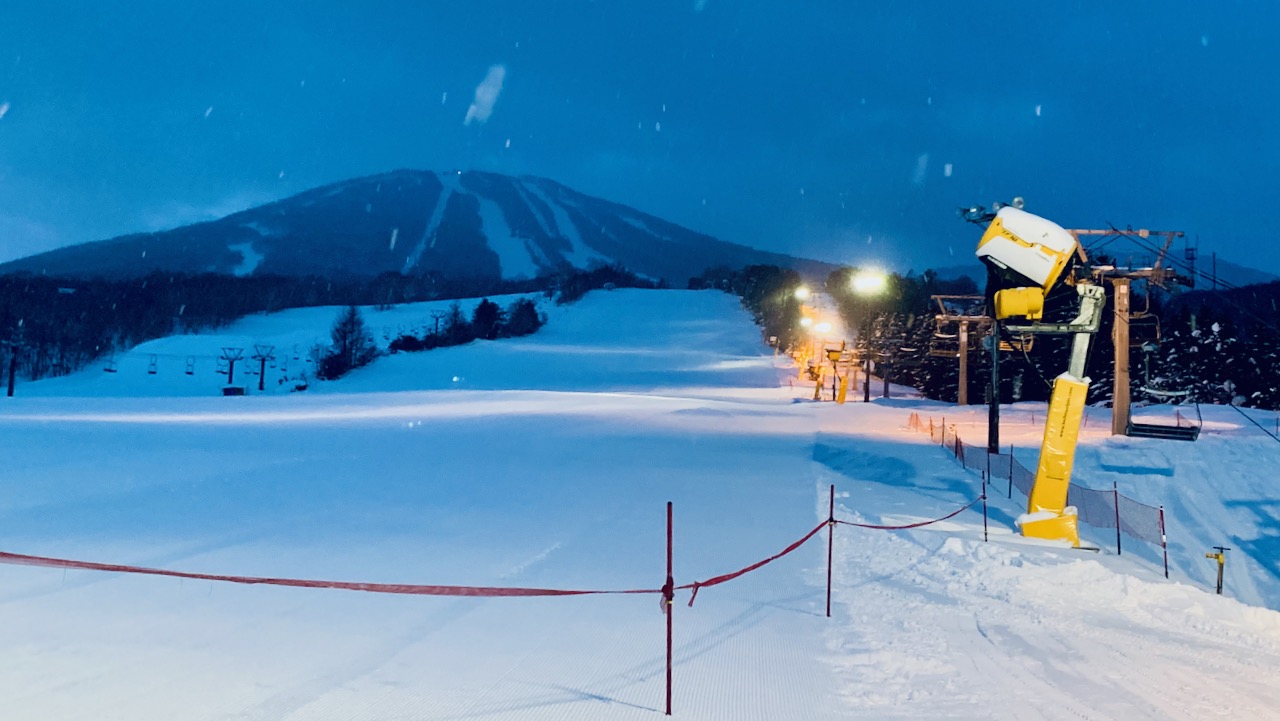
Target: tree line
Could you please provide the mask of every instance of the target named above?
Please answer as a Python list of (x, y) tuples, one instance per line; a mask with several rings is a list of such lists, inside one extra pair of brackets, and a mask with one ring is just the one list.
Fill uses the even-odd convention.
[[(240, 277), (217, 274), (155, 273), (132, 280), (72, 279), (21, 273), (0, 276), (0, 343), (6, 350), (0, 362), (14, 361), (20, 377), (31, 380), (74, 372), (97, 359), (164, 336), (213, 330), (224, 327), (247, 315), (316, 306), (364, 306), (387, 307), (401, 303), (541, 292), (560, 302), (571, 302), (591, 289), (611, 285), (619, 287), (661, 287), (665, 282), (642, 279), (619, 266), (599, 266), (525, 280), (446, 279), (437, 275), (407, 276), (391, 272), (374, 278), (340, 280), (317, 277), (258, 275)], [(503, 332), (522, 335), (531, 325), (528, 308), (504, 310)], [(482, 318), (475, 337), (487, 337), (497, 325)], [(452, 338), (462, 337), (474, 319), (458, 324)]]
[[(1212, 403), (1280, 410), (1280, 329), (1272, 311), (1280, 301), (1280, 283), (1215, 294), (1201, 292), (1182, 294), (1135, 288), (1131, 307), (1147, 311), (1130, 322), (1130, 393), (1135, 402)], [(884, 292), (870, 298), (857, 295), (849, 283), (859, 269), (844, 266), (831, 273), (820, 288), (832, 297), (847, 328), (867, 337), (856, 342), (860, 345), (869, 342), (879, 373), (888, 373), (892, 381), (916, 388), (928, 398), (954, 402), (958, 397), (959, 371), (956, 323), (939, 327), (935, 295), (975, 296), (973, 313), (982, 313), (983, 293), (970, 278), (942, 279), (931, 269), (918, 275), (889, 274)], [(691, 281), (690, 288), (716, 288), (739, 296), (767, 339), (773, 338), (779, 350), (790, 351), (809, 339), (800, 323), (802, 305), (793, 292), (803, 282), (796, 272), (774, 266), (752, 266), (738, 270), (716, 268)], [(1067, 367), (1070, 337), (1042, 335), (1025, 345), (1005, 334), (1006, 348), (999, 354), (1002, 402), (1048, 399), (1052, 380)], [(1114, 390), (1113, 285), (1106, 283), (1107, 301), (1099, 331), (1093, 338), (1086, 368), (1090, 382), (1089, 403), (1108, 406)], [(968, 396), (974, 403), (983, 403), (989, 392), (991, 357), (977, 328), (971, 328), (968, 351)], [(1045, 320), (1065, 322), (1077, 313), (1075, 292), (1069, 287), (1049, 295)]]

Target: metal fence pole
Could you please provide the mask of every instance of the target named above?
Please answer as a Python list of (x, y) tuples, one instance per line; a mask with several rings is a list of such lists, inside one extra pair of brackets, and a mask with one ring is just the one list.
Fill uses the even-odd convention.
[(1159, 514), (1161, 538), (1161, 542), (1164, 560), (1164, 570), (1165, 578), (1169, 579), (1169, 572), (1167, 546), (1164, 512), (1162, 504), (1159, 508)]
[(834, 517), (834, 483), (830, 487), (830, 498), (828, 526), (827, 590), (826, 597), (826, 617), (831, 618), (832, 575), (833, 549), (834, 530), (836, 524)]
[(983, 517), (984, 542), (988, 542), (988, 524), (987, 501), (985, 486), (984, 487), (981, 498), (982, 499)]
[(1113, 500), (1115, 511), (1116, 534), (1117, 550), (1117, 555), (1121, 555), (1121, 520), (1120, 516), (1118, 487), (1117, 482), (1113, 481)]
[(672, 712), (673, 629), (672, 620), (674, 606), (673, 601), (674, 590), (673, 569), (673, 502), (667, 502), (667, 550), (666, 554), (667, 568), (666, 583), (663, 590), (666, 616), (666, 702), (665, 715), (670, 716)]
[(1012, 443), (1010, 446), (1010, 458), (1009, 479), (1007, 495), (1007, 499), (1011, 499), (1012, 495), (1013, 480), (1015, 463), (1014, 460), (1014, 447)]

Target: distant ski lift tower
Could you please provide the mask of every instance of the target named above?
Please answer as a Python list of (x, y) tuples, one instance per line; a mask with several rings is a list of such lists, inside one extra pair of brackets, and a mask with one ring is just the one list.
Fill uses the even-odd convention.
[(232, 385), (234, 380), (234, 369), (236, 361), (241, 360), (243, 356), (243, 348), (237, 347), (223, 347), (221, 359), (227, 362), (228, 366), (227, 375), (227, 385)]
[(259, 391), (264, 391), (265, 387), (264, 382), (266, 365), (268, 361), (274, 361), (274, 345), (254, 345), (255, 354), (251, 357), (260, 362), (259, 383)]

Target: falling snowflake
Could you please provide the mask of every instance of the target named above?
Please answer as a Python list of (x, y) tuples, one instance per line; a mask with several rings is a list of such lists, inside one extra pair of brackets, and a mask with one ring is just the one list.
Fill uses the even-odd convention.
[(1035, 115), (1039, 118), (1042, 114), (1042, 105), (1038, 104), (1035, 107)]
[(947, 162), (944, 166), (944, 177), (951, 177), (953, 172), (953, 164)]
[(475, 89), (474, 99), (468, 110), (464, 120), (464, 125), (470, 125), (473, 121), (483, 124), (488, 120), (492, 113), (503, 87), (506, 72), (505, 65), (493, 65), (489, 69), (485, 77)]
[(914, 170), (912, 181), (917, 186), (924, 184), (927, 173), (929, 161), (929, 153), (924, 153), (917, 157), (915, 172)]
[(211, 114), (213, 110), (213, 106), (209, 106), (204, 113), (204, 117), (206, 118), (210, 117)]

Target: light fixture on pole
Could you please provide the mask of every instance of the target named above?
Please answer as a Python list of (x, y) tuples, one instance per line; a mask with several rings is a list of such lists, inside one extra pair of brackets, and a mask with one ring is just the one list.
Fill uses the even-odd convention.
[(864, 326), (865, 333), (864, 338), (865, 356), (864, 361), (864, 402), (870, 402), (871, 354), (871, 331), (872, 315), (869, 308), (873, 299), (881, 295), (888, 286), (888, 277), (884, 272), (873, 270), (863, 270), (855, 274), (849, 283), (854, 293), (866, 299), (866, 310)]

